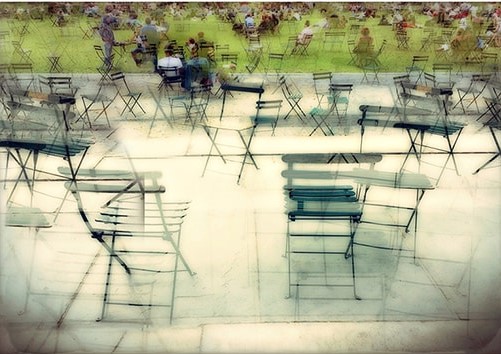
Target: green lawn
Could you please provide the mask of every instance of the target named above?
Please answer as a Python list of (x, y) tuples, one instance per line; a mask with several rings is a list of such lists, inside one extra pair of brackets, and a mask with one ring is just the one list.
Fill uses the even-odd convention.
[[(61, 56), (61, 64), (64, 72), (85, 73), (94, 73), (99, 63), (93, 45), (101, 45), (101, 40), (97, 34), (84, 39), (82, 29), (87, 29), (89, 19), (82, 16), (73, 16), (70, 23), (64, 27), (54, 27), (49, 19), (43, 21), (31, 20), (28, 28), (29, 32), (24, 36), (23, 47), (31, 52), (35, 72), (48, 72), (50, 67), (47, 57), (53, 54)], [(229, 23), (222, 23), (213, 15), (206, 20), (195, 20), (175, 21), (171, 18), (165, 17), (170, 26), (167, 36), (171, 39), (176, 39), (178, 43), (183, 43), (190, 37), (195, 37), (199, 31), (204, 31), (207, 39), (219, 44), (229, 44), (230, 52), (237, 52), (239, 55), (237, 71), (246, 72), (245, 65), (249, 63), (245, 50), (246, 42), (242, 35), (233, 32)], [(301, 57), (291, 56), (287, 57), (282, 68), (282, 72), (308, 72), (321, 71), (344, 72), (360, 72), (359, 68), (348, 64), (350, 60), (346, 40), (340, 45), (323, 48), (323, 30), (318, 29), (309, 48), (309, 55)], [(378, 26), (379, 17), (365, 22), (349, 21), (346, 30), (348, 35), (348, 26), (353, 23), (369, 27), (375, 39), (377, 49), (384, 39), (389, 42), (382, 56), (382, 72), (402, 72), (410, 64), (413, 54), (429, 54), (433, 59), (433, 53), (419, 53), (423, 32), (422, 28), (409, 29), (410, 41), (410, 50), (397, 49), (395, 35), (390, 26)], [(305, 17), (299, 22), (282, 22), (279, 34), (262, 37), (264, 49), (264, 64), (269, 52), (283, 52), (289, 37), (297, 34), (301, 29), (305, 20), (309, 18), (312, 24), (318, 23), (322, 16), (317, 10)], [(2, 62), (20, 62), (19, 55), (12, 55), (13, 49), (10, 41), (18, 39), (15, 28), (23, 23), (18, 20), (0, 19), (0, 30), (9, 30), (11, 34), (2, 45)], [(123, 71), (132, 73), (151, 72), (151, 65), (136, 66), (127, 52), (118, 67)], [(122, 41), (130, 39), (132, 32), (128, 30), (116, 30), (115, 35), (117, 40)], [(424, 25), (426, 16), (417, 16), (417, 24)], [(131, 45), (126, 48), (128, 52), (135, 46)], [(260, 66), (256, 71), (262, 71), (264, 66)], [(216, 53), (217, 59), (220, 53)]]

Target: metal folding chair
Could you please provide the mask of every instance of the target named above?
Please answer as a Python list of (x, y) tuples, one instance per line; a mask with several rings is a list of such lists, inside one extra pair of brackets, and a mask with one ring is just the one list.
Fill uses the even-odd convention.
[(29, 91), (35, 91), (35, 77), (33, 71), (33, 63), (11, 63), (10, 66), (11, 77), (14, 81), (14, 83), (19, 89), (23, 89)]
[[(65, 183), (65, 187), (71, 192), (76, 201), (80, 216), (91, 237), (102, 245), (109, 255), (101, 313), (98, 321), (105, 320), (110, 306), (152, 307), (169, 308), (169, 320), (172, 324), (174, 314), (175, 294), (179, 273), (185, 271), (192, 277), (194, 273), (181, 253), (181, 233), (183, 221), (187, 214), (189, 201), (164, 202), (161, 196), (165, 191), (165, 187), (158, 184), (159, 172), (140, 172), (124, 170), (81, 170), (77, 173), (70, 173), (71, 181)], [(111, 270), (115, 261), (124, 269), (127, 278), (121, 285), (127, 288), (135, 286), (132, 277), (144, 277), (156, 274), (169, 284), (170, 299), (166, 301), (164, 296), (153, 296), (150, 288), (146, 297), (137, 295), (130, 299), (117, 296), (111, 287), (118, 287), (120, 277)], [(91, 195), (93, 199), (104, 196), (101, 210), (93, 223), (91, 215), (85, 207), (85, 195)], [(137, 261), (137, 255), (148, 255), (149, 262)]]
[(99, 81), (99, 84), (110, 83), (112, 82), (110, 74), (113, 66), (112, 63), (113, 63), (114, 53), (112, 53), (110, 60), (110, 62), (107, 62), (107, 61), (104, 54), (103, 48), (99, 45), (94, 45), (94, 49), (97, 56), (100, 61), (100, 65), (96, 68), (101, 77)]
[(260, 51), (255, 51), (250, 55), (249, 56), (249, 62), (245, 67), (248, 73), (250, 74), (254, 73), (254, 72), (260, 64), (262, 55), (262, 52)]
[[(365, 83), (372, 84), (378, 84), (380, 83), (379, 78), (379, 73), (381, 69), (381, 67), (376, 57), (366, 57), (361, 66), (363, 72), (363, 76), (361, 82), (362, 83), (367, 82)], [(372, 74), (372, 80), (369, 80), (369, 76), (371, 76)]]
[(178, 69), (174, 67), (158, 67), (158, 73), (162, 79), (158, 85), (158, 90), (160, 94), (167, 94), (171, 91), (178, 94), (182, 91), (183, 78)]
[(417, 74), (417, 78), (413, 81), (416, 83), (422, 81), (422, 77), (426, 67), (426, 65), (429, 59), (429, 55), (414, 55), (412, 61), (411, 65), (406, 67), (406, 71), (409, 76), (415, 73)]
[(408, 74), (404, 74), (406, 75), (401, 75), (393, 77), (393, 79), (397, 101), (402, 105), (405, 103), (402, 99), (404, 92), (405, 92), (402, 86), (402, 82), (410, 83), (410, 75)]
[(305, 118), (307, 117), (303, 110), (299, 104), (303, 97), (303, 94), (290, 78), (286, 78), (284, 75), (279, 78), (279, 86), (281, 89), (283, 95), (290, 107), (290, 109), (287, 113), (283, 118), (285, 121), (293, 111), (303, 123)]
[(188, 94), (184, 95), (176, 96), (169, 98), (172, 118), (176, 116), (174, 110), (177, 106), (183, 109), (183, 114), (185, 117), (185, 121), (190, 123), (193, 128), (194, 128), (196, 124), (203, 122), (207, 119), (206, 109), (207, 109), (212, 93), (212, 85), (199, 85), (195, 86), (192, 86)]
[[(103, 92), (105, 86), (101, 85), (95, 94), (82, 94), (81, 97), (84, 109), (80, 117), (82, 119), (88, 123), (90, 129), (94, 128), (93, 127), (93, 123), (95, 122), (104, 114), (109, 128), (111, 125), (108, 115), (108, 109), (114, 101), (118, 94), (116, 90), (113, 95)], [(93, 111), (98, 112), (93, 118), (89, 113)], [(94, 107), (100, 105), (100, 108)]]
[(348, 123), (345, 119), (348, 111), (350, 95), (353, 89), (353, 84), (330, 84), (330, 95), (328, 98), (330, 104), (333, 108), (334, 113), (335, 112), (338, 119), (338, 124), (340, 127), (343, 126), (346, 128)]
[(325, 50), (332, 50), (336, 47), (340, 47), (343, 45), (345, 37), (346, 37), (346, 32), (344, 31), (325, 31), (323, 40), (322, 47)]
[(430, 47), (433, 45), (433, 41), (435, 37), (435, 29), (433, 28), (429, 28), (425, 27), (424, 29), (423, 27), (423, 36), (421, 42), (420, 52), (427, 51), (429, 51)]
[(346, 64), (349, 65), (356, 65), (357, 63), (357, 55), (353, 51), (356, 45), (356, 41), (354, 39), (350, 39), (348, 40), (347, 41), (347, 45), (348, 51), (350, 55), (350, 61)]
[(315, 92), (316, 97), (318, 102), (318, 106), (320, 107), (324, 98), (328, 96), (330, 92), (330, 86), (332, 79), (332, 72), (315, 72), (317, 73), (312, 73)]
[(221, 53), (220, 56), (221, 65), (224, 67), (229, 67), (230, 65), (234, 65), (236, 68), (238, 65), (238, 53)]
[(435, 76), (435, 80), (434, 87), (441, 87), (454, 88), (455, 83), (452, 79), (453, 64), (449, 63), (435, 63), (432, 65), (433, 75)]
[(331, 121), (334, 116), (335, 107), (331, 106), (327, 109), (317, 106), (312, 109), (309, 113), (313, 123), (315, 125), (313, 129), (308, 136), (311, 136), (318, 130), (322, 132), (325, 136), (334, 135), (333, 127), (334, 125)]
[(139, 101), (143, 93), (139, 91), (131, 91), (131, 90), (126, 80), (124, 72), (117, 72), (110, 75), (110, 76), (117, 90), (118, 95), (121, 98), (125, 105), (120, 115), (123, 115), (126, 109), (135, 117), (134, 107), (139, 107), (143, 113), (146, 113)]
[(493, 123), (491, 122), (501, 121), (501, 83), (494, 76), (488, 84), (487, 89), (490, 94), (491, 95), (483, 98), (486, 105), (484, 112), (475, 120), (482, 121), (484, 125)]
[[(355, 234), (362, 217), (363, 205), (359, 200), (358, 191), (351, 185), (353, 181), (345, 181), (345, 177), (338, 178), (337, 171), (332, 171), (332, 167), (344, 164), (355, 164), (370, 163), (372, 168), (375, 163), (381, 160), (381, 156), (366, 154), (353, 154), (324, 153), (320, 154), (285, 154), (281, 160), (287, 164), (287, 169), (282, 171), (282, 176), (286, 178), (286, 184), (284, 188), (287, 201), (287, 211), (288, 219), (285, 250), (285, 255), (288, 259), (288, 277), (289, 283), (288, 296), (291, 297), (291, 291), (294, 287), (296, 291), (296, 299), (300, 297), (299, 290), (308, 287), (324, 287), (331, 289), (342, 287), (352, 287), (355, 299), (360, 300), (356, 290), (355, 254), (353, 246), (355, 242)], [(293, 275), (299, 271), (301, 257), (310, 257), (313, 262), (315, 255), (321, 256), (323, 263), (319, 278), (312, 282), (307, 275), (316, 272), (308, 262), (308, 269), (304, 268), (300, 271), (302, 276), (293, 281)], [(349, 275), (349, 281), (340, 281), (344, 276), (339, 274), (342, 269), (330, 267), (331, 256), (343, 255), (346, 260), (351, 259), (350, 270), (346, 269)], [(311, 229), (307, 225), (318, 225), (320, 222), (323, 227)], [(300, 224), (304, 227), (296, 230), (295, 224)], [(297, 166), (307, 166), (303, 171)]]
[(397, 29), (395, 33), (395, 37), (397, 42), (397, 49), (409, 50), (409, 39), (407, 31), (402, 29)]
[(461, 105), (462, 110), (466, 115), (466, 110), (473, 104), (475, 104), (476, 110), (478, 113), (480, 112), (478, 102), (486, 88), (491, 78), (491, 74), (473, 74), (470, 81), (469, 85), (466, 87), (458, 87), (457, 90), (458, 96), (458, 100), (452, 108), (454, 109), (459, 105)]
[(308, 50), (313, 38), (313, 35), (305, 35), (303, 41), (301, 42), (296, 41), (294, 48), (292, 48), (291, 55), (305, 56), (309, 55)]
[[(282, 106), (282, 100), (274, 100), (266, 101), (258, 100), (256, 103), (256, 114), (251, 117), (252, 121), (252, 125), (248, 125), (241, 128), (233, 128), (222, 125), (201, 124), (211, 142), (211, 146), (203, 169), (202, 176), (204, 176), (211, 158), (218, 155), (225, 164), (228, 160), (225, 156), (220, 148), (222, 144), (217, 141), (221, 132), (227, 132), (236, 133), (239, 138), (240, 144), (239, 148), (244, 150), (243, 158), (241, 162), (240, 168), (237, 179), (237, 184), (239, 184), (245, 165), (251, 163), (257, 170), (259, 168), (251, 151), (251, 145), (258, 128), (262, 125), (266, 124), (271, 126), (272, 135), (273, 135), (279, 118), (280, 110)], [(216, 150), (217, 155), (213, 155), (213, 150)], [(229, 156), (235, 156), (234, 154)]]
[(266, 77), (268, 78), (271, 73), (276, 77), (277, 81), (278, 81), (282, 68), (284, 57), (285, 55), (282, 53), (269, 53), (268, 56), (268, 60), (265, 67)]
[(20, 62), (33, 64), (33, 59), (31, 58), (32, 52), (32, 50), (30, 50), (23, 48), (22, 43), (19, 41), (12, 41), (13, 51), (12, 57), (16, 59), (19, 59)]

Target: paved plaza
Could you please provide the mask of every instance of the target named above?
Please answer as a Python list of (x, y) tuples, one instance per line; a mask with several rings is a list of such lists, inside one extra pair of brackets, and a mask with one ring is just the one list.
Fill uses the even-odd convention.
[[(407, 170), (427, 175), (435, 186), (426, 192), (419, 205), (418, 227), (407, 232), (401, 228), (360, 223), (355, 235), (354, 256), (358, 301), (350, 288), (309, 287), (289, 289), (286, 241), (288, 227), (283, 155), (297, 153), (359, 153), (361, 144), (360, 105), (395, 106), (394, 73), (382, 73), (377, 84), (362, 83), (362, 74), (333, 74), (333, 83), (354, 83), (345, 120), (329, 122), (333, 134), (325, 135), (317, 128), (308, 113), (318, 105), (311, 74), (291, 74), (287, 77), (295, 82), (305, 97), (299, 103), (308, 116), (303, 122), (293, 113), (285, 120), (279, 119), (273, 135), (268, 126), (258, 129), (250, 147), (255, 164), (247, 163), (238, 181), (244, 150), (236, 130), (221, 131), (219, 148), (227, 158), (225, 163), (211, 147), (211, 140), (199, 123), (193, 125), (185, 119), (183, 108), (170, 109), (167, 97), (158, 94), (159, 77), (155, 74), (126, 75), (132, 90), (143, 92), (139, 101), (146, 113), (135, 107), (136, 117), (123, 108), (123, 103), (118, 96), (108, 110), (111, 128), (102, 116), (83, 132), (95, 140), (82, 161), (82, 168), (118, 169), (125, 168), (141, 171), (160, 171), (164, 201), (190, 201), (183, 223), (180, 250), (192, 272), (178, 271), (171, 324), (168, 308), (143, 306), (108, 306), (105, 319), (100, 320), (109, 259), (106, 250), (89, 235), (74, 198), (67, 194), (63, 181), (38, 181), (32, 203), (46, 211), (54, 211), (66, 199), (51, 228), (2, 227), (0, 241), (0, 344), (0, 352), (52, 353), (67, 352), (125, 353), (186, 352), (279, 352), (318, 353), (427, 352), (496, 353), (501, 347), (499, 330), (501, 317), (500, 238), (501, 185), (499, 160), (474, 175), (475, 170), (497, 152), (490, 132), (477, 118), (486, 110), (485, 101), (465, 113), (457, 106), (448, 117), (466, 124), (454, 148), (457, 171), (450, 159), (438, 182), (447, 153), (425, 153), (419, 166), (412, 157)], [(116, 262), (111, 270), (110, 296), (127, 302), (161, 300), (171, 287), (167, 274), (132, 272), (127, 276)], [(374, 165), (376, 170), (398, 172), (410, 147), (406, 130), (377, 126), (364, 129), (363, 152), (381, 154), (383, 159)], [(206, 121), (228, 127), (244, 127), (255, 112), (256, 93), (233, 92), (227, 96), (221, 120), (222, 97), (210, 96)], [(351, 281), (350, 261), (341, 256), (333, 260), (320, 257), (303, 258), (298, 263), (308, 271), (292, 274), (305, 282), (326, 276), (325, 266), (334, 269), (333, 281)], [(6, 216), (6, 202), (20, 169), (0, 151), (0, 174), (9, 182), (1, 185), (0, 219)], [(405, 189), (371, 188), (371, 198), (377, 203), (413, 204), (417, 196)], [(242, 84), (264, 83), (263, 100), (284, 99), (275, 76), (240, 76)], [(76, 112), (84, 111), (80, 96), (98, 91), (98, 74), (72, 75), (78, 90)], [(395, 223), (405, 218), (404, 211), (364, 209), (364, 217), (388, 217)], [(56, 172), (65, 160), (40, 155), (39, 168)], [(106, 196), (98, 193), (84, 201), (96, 216)], [(29, 189), (20, 184), (11, 200), (22, 205), (30, 198)], [(470, 74), (457, 75), (456, 87), (468, 85)], [(140, 253), (133, 259), (141, 264), (154, 262)], [(446, 145), (446, 139), (437, 135), (432, 142)], [(103, 85), (104, 92), (114, 92), (113, 86)], [(283, 100), (282, 115), (290, 110)], [(459, 100), (454, 90), (453, 105)], [(316, 232), (325, 227), (317, 223)]]

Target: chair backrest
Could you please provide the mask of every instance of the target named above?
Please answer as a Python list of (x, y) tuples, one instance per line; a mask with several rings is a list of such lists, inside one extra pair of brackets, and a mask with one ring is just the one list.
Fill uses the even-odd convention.
[(436, 81), (437, 83), (436, 76), (430, 73), (426, 72), (424, 72), (423, 75), (425, 79), (425, 82), (427, 86), (436, 86)]
[(228, 52), (229, 50), (229, 44), (215, 44), (215, 50), (218, 51), (223, 51)]
[[(254, 128), (261, 124), (271, 124), (272, 128), (272, 134), (273, 134), (279, 118), (280, 110), (282, 106), (283, 100), (257, 100), (256, 103), (256, 114), (254, 118)], [(265, 116), (263, 113), (263, 110), (267, 112)]]
[(404, 74), (406, 75), (401, 75), (393, 77), (393, 80), (394, 84), (398, 86), (399, 85), (403, 82), (410, 82), (410, 75), (408, 74)]
[(33, 74), (33, 65), (30, 63), (12, 63), (10, 66), (11, 71), (13, 74), (20, 73), (28, 73)]
[(95, 51), (95, 52), (100, 59), (104, 60), (104, 53), (103, 48), (99, 45), (95, 45), (93, 46)]
[(312, 73), (313, 77), (315, 92), (320, 103), (323, 96), (329, 93), (329, 88), (331, 84), (332, 76), (332, 72), (318, 72), (316, 73)]
[(269, 70), (275, 70), (273, 71), (279, 72), (282, 68), (283, 63), (284, 55), (283, 53), (269, 53), (268, 55), (267, 72), (271, 71)]
[(180, 72), (179, 72), (178, 68), (174, 67), (163, 67), (159, 66), (158, 69), (160, 76), (170, 82), (172, 82), (176, 80), (181, 78)]
[(238, 59), (238, 53), (221, 53), (220, 56), (222, 62), (236, 62)]
[(422, 64), (424, 66), (427, 62), (429, 58), (429, 56), (418, 55), (414, 55), (413, 57), (412, 66), (417, 66)]
[(171, 89), (181, 90), (181, 85), (183, 82), (183, 78), (180, 73), (178, 69), (174, 67), (158, 67), (158, 74), (161, 76), (162, 80), (158, 86), (159, 91), (161, 91), (168, 88)]
[(329, 85), (329, 90), (331, 95), (332, 103), (333, 104), (335, 105), (339, 103), (343, 103), (347, 105), (348, 104), (348, 100), (352, 91), (353, 91), (353, 84), (349, 83), (338, 84), (334, 83)]
[(128, 93), (130, 93), (130, 89), (127, 83), (125, 75), (123, 72), (114, 72), (116, 73), (111, 73), (110, 76), (112, 81), (115, 85), (118, 91), (120, 92), (120, 86), (118, 86), (118, 84), (121, 80), (121, 83), (126, 89)]
[(353, 84), (331, 84), (329, 87), (331, 93), (335, 94), (339, 94), (344, 93), (348, 95), (352, 92), (353, 88)]
[(63, 93), (66, 95), (76, 96), (75, 95), (78, 89), (72, 85), (72, 78), (65, 76), (46, 76), (40, 75), (38, 80), (41, 86), (45, 86), (49, 89), (50, 93)]
[(328, 42), (329, 41), (334, 41), (336, 42), (344, 40), (346, 33), (345, 31), (326, 31), (324, 34), (324, 41)]
[(393, 81), (394, 83), (397, 96), (398, 100), (400, 101), (401, 96), (404, 91), (402, 85), (402, 83), (410, 83), (410, 75), (408, 74), (404, 74), (406, 75), (401, 75), (393, 77)]
[[(438, 85), (438, 81), (448, 84), (452, 84), (452, 74), (453, 64), (449, 63), (434, 63), (432, 67), (433, 73), (437, 79), (437, 83)], [(442, 76), (440, 77), (442, 78), (438, 78), (438, 75)]]
[(289, 80), (284, 76), (282, 75), (279, 79), (279, 86), (281, 89), (284, 96), (289, 101), (299, 102), (299, 101), (302, 97), (302, 93), (298, 87), (295, 83)]

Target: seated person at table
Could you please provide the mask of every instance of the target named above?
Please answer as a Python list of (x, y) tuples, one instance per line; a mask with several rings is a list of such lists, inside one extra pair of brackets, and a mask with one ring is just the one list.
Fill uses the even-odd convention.
[(142, 57), (146, 50), (143, 40), (142, 36), (140, 34), (141, 25), (136, 25), (133, 34), (131, 41), (136, 43), (136, 48), (134, 48), (131, 52), (132, 57), (136, 64), (136, 66), (140, 66), (141, 63), (142, 65)]
[(197, 35), (198, 39), (197, 42), (199, 50), (199, 56), (207, 59), (212, 67), (214, 67), (217, 65), (216, 62), (215, 51), (213, 42), (209, 41), (205, 38), (204, 32), (199, 32)]
[(198, 83), (204, 85), (211, 84), (210, 75), (210, 66), (209, 61), (205, 58), (199, 57), (197, 53), (196, 55), (189, 59), (186, 63), (184, 79), (184, 88), (188, 90), (190, 89), (193, 83)]
[(177, 76), (175, 71), (166, 71), (163, 76), (167, 78), (171, 77), (174, 79), (179, 77), (183, 75), (183, 65), (180, 59), (173, 55), (173, 50), (172, 46), (167, 45), (164, 49), (165, 57), (158, 60), (158, 69), (160, 72), (164, 69), (171, 68), (177, 68)]

